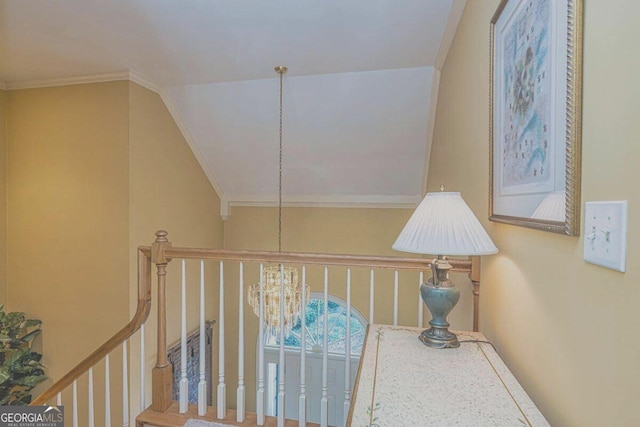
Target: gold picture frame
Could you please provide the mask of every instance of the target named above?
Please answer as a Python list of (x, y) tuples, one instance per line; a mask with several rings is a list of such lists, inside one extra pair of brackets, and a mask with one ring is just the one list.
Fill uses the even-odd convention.
[(574, 236), (580, 235), (582, 68), (582, 22), (583, 0), (502, 0), (491, 20), (490, 37), (490, 188), (489, 219), (493, 221)]

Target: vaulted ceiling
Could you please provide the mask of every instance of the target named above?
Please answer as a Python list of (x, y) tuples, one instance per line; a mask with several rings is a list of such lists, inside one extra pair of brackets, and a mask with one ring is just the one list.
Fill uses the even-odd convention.
[(192, 1), (160, 0), (0, 0), (0, 84), (7, 89), (131, 78), (160, 93), (223, 202), (223, 215), (230, 205), (274, 205), (278, 196), (278, 77), (273, 68), (276, 64), (290, 67), (284, 82), (284, 193), (287, 204), (319, 206), (414, 206), (422, 192), (428, 159), (432, 117), (439, 73), (465, 0), (196, 0)]

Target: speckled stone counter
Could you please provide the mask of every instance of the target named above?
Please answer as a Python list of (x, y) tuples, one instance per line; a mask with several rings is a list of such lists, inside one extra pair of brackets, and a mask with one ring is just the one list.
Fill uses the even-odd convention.
[(481, 333), (457, 332), (461, 345), (456, 349), (434, 349), (424, 346), (417, 338), (423, 328), (397, 327), (382, 325), (370, 325), (366, 345), (361, 360), (358, 380), (347, 424), (352, 427), (408, 427), (433, 426), (442, 427), (453, 426), (486, 427), (550, 426), (545, 419), (502, 361), (490, 344), (478, 343), (463, 343), (469, 340), (487, 340)]

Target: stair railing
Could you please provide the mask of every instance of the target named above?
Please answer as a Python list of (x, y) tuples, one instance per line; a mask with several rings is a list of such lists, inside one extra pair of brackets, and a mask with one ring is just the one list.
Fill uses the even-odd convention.
[[(141, 348), (144, 349), (144, 324), (149, 314), (151, 307), (151, 253), (149, 248), (140, 248), (137, 255), (138, 271), (137, 305), (135, 313), (131, 320), (120, 330), (56, 382), (32, 401), (30, 405), (43, 405), (48, 404), (63, 405), (62, 395), (70, 386), (72, 390), (72, 404), (65, 407), (71, 406), (71, 418), (73, 427), (84, 426), (92, 427), (96, 424), (94, 406), (94, 369), (99, 363), (104, 362), (104, 426), (115, 425), (117, 421), (112, 419), (111, 385), (110, 357), (118, 347), (121, 347), (122, 367), (122, 390), (114, 393), (122, 398), (122, 426), (129, 426), (130, 408), (128, 348), (127, 342), (137, 331), (141, 330)], [(87, 421), (79, 421), (78, 400), (78, 380), (87, 373), (88, 383), (87, 396), (88, 400)], [(144, 369), (141, 369), (141, 384), (145, 384)], [(141, 366), (145, 363), (141, 356)], [(101, 421), (97, 424), (103, 425)]]
[[(370, 270), (369, 321), (374, 323), (375, 271), (379, 269), (393, 270), (393, 325), (399, 325), (399, 274), (413, 271), (415, 277), (415, 296), (418, 306), (417, 326), (421, 327), (423, 322), (423, 306), (417, 291), (424, 278), (423, 272), (428, 271), (431, 259), (300, 253), (189, 248), (173, 247), (167, 239), (166, 231), (159, 231), (152, 250), (152, 262), (157, 265), (158, 285), (158, 357), (152, 380), (153, 398), (151, 409), (157, 413), (171, 412), (172, 416), (182, 414), (243, 423), (247, 420), (244, 371), (244, 340), (245, 320), (244, 311), (246, 282), (245, 264), (259, 264), (260, 295), (262, 300), (262, 272), (265, 264), (290, 265), (301, 266), (303, 284), (306, 279), (307, 266), (323, 266), (324, 332), (322, 382), (319, 423), (321, 427), (332, 425), (345, 426), (352, 393), (351, 384), (351, 363), (345, 363), (345, 381), (344, 400), (335, 403), (343, 408), (344, 419), (329, 422), (328, 413), (329, 400), (328, 391), (328, 333), (329, 267), (346, 268), (346, 277), (337, 279), (346, 282), (347, 320), (351, 314), (351, 270), (356, 268)], [(186, 349), (185, 276), (185, 260), (199, 261), (200, 267), (200, 313), (201, 346), (204, 345), (205, 297), (205, 260), (219, 261), (219, 276), (217, 280), (219, 303), (217, 323), (218, 329), (218, 384), (206, 384), (203, 359), (200, 359), (200, 381), (198, 385), (198, 405), (190, 408), (187, 401), (187, 385), (185, 358), (182, 366), (176, 366), (180, 371), (179, 401), (175, 407), (172, 398), (173, 374), (166, 358), (166, 320), (165, 297), (167, 264), (173, 260), (181, 260), (182, 272), (182, 290), (181, 339)], [(238, 355), (237, 400), (235, 410), (227, 410), (227, 388), (225, 366), (225, 294), (227, 290), (238, 291)], [(277, 427), (285, 427), (285, 399), (289, 393), (295, 393), (297, 409), (296, 414), (300, 427), (307, 426), (306, 402), (308, 397), (305, 386), (305, 351), (301, 350), (300, 389), (292, 391), (285, 390), (285, 375), (278, 375), (277, 394)], [(473, 319), (473, 330), (478, 331), (478, 303), (479, 297), (480, 257), (473, 257), (469, 259), (449, 259), (453, 271), (468, 273), (473, 285), (474, 310)], [(265, 399), (264, 344), (261, 338), (258, 344), (255, 414), (251, 414), (251, 419), (258, 427), (265, 424)], [(280, 338), (278, 372), (285, 372), (285, 340), (281, 331)], [(238, 282), (230, 284), (227, 265), (231, 262), (238, 264)], [(258, 337), (263, 337), (264, 302), (260, 301), (259, 317), (251, 320), (259, 323)], [(349, 344), (350, 324), (348, 320), (346, 326), (345, 360), (350, 362), (352, 357)], [(214, 400), (215, 408), (206, 407), (207, 393), (214, 391), (217, 396)], [(284, 283), (282, 283), (280, 301), (285, 299)], [(145, 412), (139, 421), (152, 421)], [(303, 301), (301, 319), (305, 319), (305, 305)], [(207, 274), (207, 283), (211, 283), (211, 278)], [(306, 340), (303, 331), (302, 344)], [(281, 324), (283, 322), (281, 305)]]
[[(246, 422), (249, 415), (246, 410), (244, 367), (244, 346), (245, 263), (259, 264), (261, 273), (265, 264), (289, 264), (302, 266), (302, 282), (306, 283), (307, 266), (321, 266), (323, 270), (324, 331), (320, 427), (328, 427), (328, 333), (329, 267), (346, 268), (347, 320), (351, 315), (352, 268), (369, 270), (369, 323), (374, 323), (376, 277), (375, 270), (393, 270), (393, 325), (399, 325), (399, 272), (419, 272), (415, 282), (418, 287), (424, 280), (424, 272), (429, 270), (430, 259), (324, 254), (211, 249), (171, 247), (166, 231), (159, 230), (152, 246), (138, 248), (138, 287), (136, 312), (129, 323), (43, 393), (33, 400), (32, 405), (62, 404), (62, 391), (72, 392), (72, 425), (94, 427), (94, 367), (104, 361), (104, 426), (113, 426), (110, 381), (110, 356), (120, 345), (122, 350), (122, 392), (117, 394), (122, 397), (122, 426), (129, 427), (130, 401), (127, 341), (140, 330), (140, 412), (146, 413), (144, 325), (150, 312), (152, 303), (151, 288), (152, 264), (157, 268), (157, 355), (151, 378), (152, 393), (150, 410), (157, 415), (166, 413), (172, 405), (173, 369), (167, 358), (167, 344), (166, 277), (168, 264), (174, 259), (182, 259), (181, 343), (186, 350), (185, 260), (200, 260), (199, 312), (200, 330), (205, 331), (205, 301), (204, 260), (215, 260), (219, 262), (218, 355), (218, 381), (216, 391), (215, 409), (206, 406), (207, 390), (214, 390), (213, 384), (206, 384), (203, 357), (199, 361), (198, 406), (189, 409), (186, 393), (186, 365), (180, 366), (179, 399), (174, 413), (214, 417), (221, 420), (231, 418), (238, 423)], [(239, 263), (238, 341), (238, 379), (236, 393), (236, 410), (228, 410), (226, 399), (225, 362), (225, 263)], [(285, 397), (287, 393), (294, 393), (298, 407), (298, 426), (303, 427), (308, 425), (306, 409), (308, 396), (305, 381), (304, 335), (301, 355), (300, 388), (293, 391), (285, 390), (284, 375), (280, 376), (277, 387), (278, 401), (277, 427), (285, 426)], [(480, 257), (466, 259), (449, 259), (453, 271), (468, 273), (473, 285), (473, 330), (478, 331)], [(264, 341), (259, 339), (255, 413), (250, 415), (256, 426), (264, 425), (266, 420), (265, 405)], [(78, 420), (78, 378), (88, 375), (88, 422)], [(334, 420), (332, 424), (345, 425), (352, 395), (351, 380), (351, 363), (345, 363), (345, 382), (344, 399), (339, 403), (343, 408), (344, 420)], [(285, 355), (284, 336), (280, 334), (279, 365), (284, 369)], [(350, 322), (347, 321), (347, 337), (345, 347), (345, 360), (351, 361), (350, 346)], [(423, 304), (417, 296), (417, 326), (423, 326)], [(259, 336), (263, 336), (264, 303), (260, 301)], [(305, 319), (305, 301), (303, 301), (301, 318)], [(200, 348), (204, 346), (204, 334), (200, 334)], [(186, 363), (186, 357), (181, 357), (182, 363)], [(142, 415), (137, 424), (144, 422)]]

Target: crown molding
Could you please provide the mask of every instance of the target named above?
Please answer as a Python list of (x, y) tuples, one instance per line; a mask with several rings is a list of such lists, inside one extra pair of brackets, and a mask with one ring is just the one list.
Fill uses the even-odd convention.
[[(369, 208), (392, 209), (414, 209), (421, 200), (421, 195), (409, 196), (367, 195), (356, 196), (352, 195), (343, 196), (337, 195), (295, 195), (291, 196), (283, 196), (282, 207), (342, 208)], [(243, 207), (278, 207), (278, 199), (276, 195), (226, 195), (221, 206), (221, 215), (226, 221), (230, 216), (230, 208), (234, 206)]]
[(158, 94), (161, 98), (174, 121), (209, 181), (221, 201), (221, 206), (223, 205), (224, 193), (212, 169), (209, 165), (199, 149), (192, 136), (185, 121), (165, 88), (158, 85), (150, 79), (138, 72), (131, 70), (128, 74), (128, 80)]
[(467, 0), (454, 0), (447, 21), (445, 29), (436, 58), (434, 66), (436, 70), (441, 70), (443, 66), (456, 33), (458, 25), (461, 19)]
[(431, 153), (435, 132), (435, 128), (437, 109), (441, 71), (434, 67), (430, 94), (428, 118), (428, 122), (425, 155), (425, 160), (423, 168), (422, 185), (421, 192), (422, 196), (426, 195), (427, 189)]
[(36, 80), (4, 83), (0, 81), (0, 89), (13, 90), (63, 86), (79, 84), (99, 83), (113, 81), (131, 81), (159, 95), (194, 155), (204, 172), (213, 188), (222, 201), (224, 197), (222, 189), (218, 183), (214, 174), (196, 145), (187, 127), (178, 110), (173, 103), (166, 90), (145, 76), (133, 70), (119, 72), (85, 76), (77, 76), (61, 78)]
[(423, 169), (422, 184), (421, 192), (423, 197), (426, 193), (428, 184), (428, 174), (429, 170), (431, 153), (435, 132), (435, 128), (441, 71), (444, 64), (450, 48), (452, 44), (465, 8), (467, 0), (454, 0), (447, 21), (435, 61), (431, 87), (427, 134), (425, 153), (425, 161)]
[(5, 86), (6, 90), (32, 89), (35, 88), (54, 87), (81, 84), (97, 83), (114, 81), (129, 80), (130, 76), (129, 70), (117, 72), (100, 74), (83, 76), (77, 76), (58, 78), (5, 82)]
[(131, 70), (116, 72), (91, 75), (66, 77), (58, 78), (30, 80), (10, 82), (0, 82), (0, 89), (9, 90), (27, 89), (81, 84), (100, 83), (104, 82), (128, 80), (136, 83), (154, 92), (159, 93), (164, 89), (146, 77), (135, 71)]
[(213, 171), (197, 146), (190, 132), (186, 123), (175, 105), (165, 89), (161, 89), (158, 93), (163, 101), (166, 107), (183, 136), (200, 166), (207, 177), (210, 183), (220, 199), (221, 207), (221, 214), (224, 219), (223, 209), (225, 197), (224, 191), (219, 184)]
[(143, 75), (131, 69), (128, 73), (128, 77), (127, 79), (145, 88), (161, 95), (164, 90), (164, 88), (155, 83), (150, 79)]
[[(226, 195), (219, 184), (214, 173), (195, 143), (186, 123), (165, 88), (161, 87), (145, 76), (132, 70), (119, 72), (82, 76), (14, 82), (0, 82), (0, 89), (12, 90), (51, 87), (127, 80), (137, 84), (159, 95), (216, 193), (220, 199), (220, 214), (223, 220), (228, 220), (231, 206), (256, 207), (278, 207), (278, 201), (277, 196), (261, 195)], [(299, 195), (295, 196), (283, 196), (283, 207), (364, 208), (407, 209), (414, 209), (421, 200), (421, 195), (407, 196), (372, 195), (350, 196), (331, 195), (319, 196)], [(429, 120), (435, 122), (435, 110), (437, 106), (437, 86), (432, 86), (432, 95)], [(424, 180), (426, 184), (426, 173), (429, 161), (431, 133), (428, 137), (427, 153)], [(457, 4), (462, 3), (461, 12), (464, 7), (465, 0), (455, 0), (449, 19), (453, 16)], [(434, 73), (434, 83), (438, 81), (440, 75), (437, 66)], [(457, 26), (458, 16), (453, 32)], [(439, 55), (443, 47), (441, 43)], [(451, 26), (448, 21), (447, 29)]]

